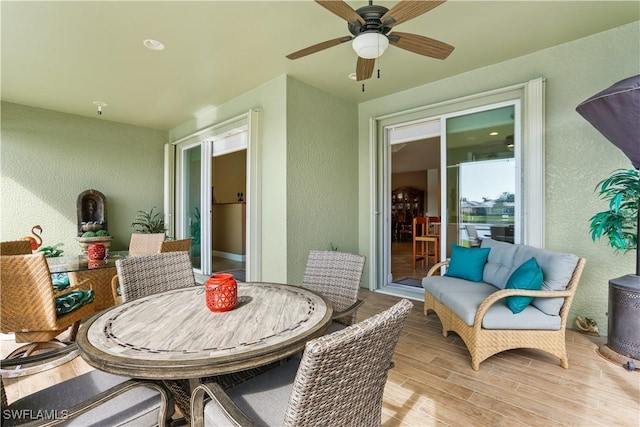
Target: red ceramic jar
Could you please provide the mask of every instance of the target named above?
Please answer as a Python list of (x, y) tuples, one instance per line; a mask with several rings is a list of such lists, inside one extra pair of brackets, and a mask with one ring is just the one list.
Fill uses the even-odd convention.
[(104, 245), (102, 244), (97, 243), (93, 244), (90, 244), (87, 249), (87, 257), (91, 260), (103, 260), (106, 256), (106, 250)]

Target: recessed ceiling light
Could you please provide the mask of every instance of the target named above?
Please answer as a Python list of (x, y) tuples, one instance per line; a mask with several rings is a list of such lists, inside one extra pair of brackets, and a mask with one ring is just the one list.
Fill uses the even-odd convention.
[(357, 78), (357, 77), (356, 73), (350, 73), (348, 76), (348, 78), (355, 81)]
[(495, 136), (499, 134), (499, 132), (493, 131), (492, 133), (491, 131), (489, 135), (491, 136)]
[(165, 49), (165, 45), (161, 42), (157, 40), (153, 39), (147, 39), (143, 41), (143, 45), (148, 48), (148, 49), (157, 51), (161, 51)]

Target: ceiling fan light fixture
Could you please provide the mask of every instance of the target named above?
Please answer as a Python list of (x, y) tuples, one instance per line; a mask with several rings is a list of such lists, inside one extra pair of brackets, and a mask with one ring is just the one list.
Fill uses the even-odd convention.
[(389, 45), (389, 39), (383, 34), (375, 32), (364, 32), (353, 39), (352, 46), (359, 57), (366, 59), (374, 59), (381, 56)]

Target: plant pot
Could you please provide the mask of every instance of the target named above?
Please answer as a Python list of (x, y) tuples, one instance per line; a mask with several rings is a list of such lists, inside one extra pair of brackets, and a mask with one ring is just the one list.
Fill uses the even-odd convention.
[(108, 253), (113, 237), (111, 236), (99, 236), (95, 237), (76, 237), (77, 242), (78, 241), (82, 251), (86, 256), (89, 245), (94, 244), (102, 244), (105, 248)]

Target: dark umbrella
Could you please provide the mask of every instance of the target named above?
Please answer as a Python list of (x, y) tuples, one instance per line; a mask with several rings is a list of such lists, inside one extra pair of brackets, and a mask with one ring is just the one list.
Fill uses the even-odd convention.
[[(640, 169), (640, 74), (623, 80), (600, 92), (578, 105), (576, 111), (580, 114), (629, 158), (636, 169)], [(636, 275), (640, 275), (640, 252), (637, 251), (636, 270)], [(639, 221), (637, 231), (640, 231), (640, 221)]]

